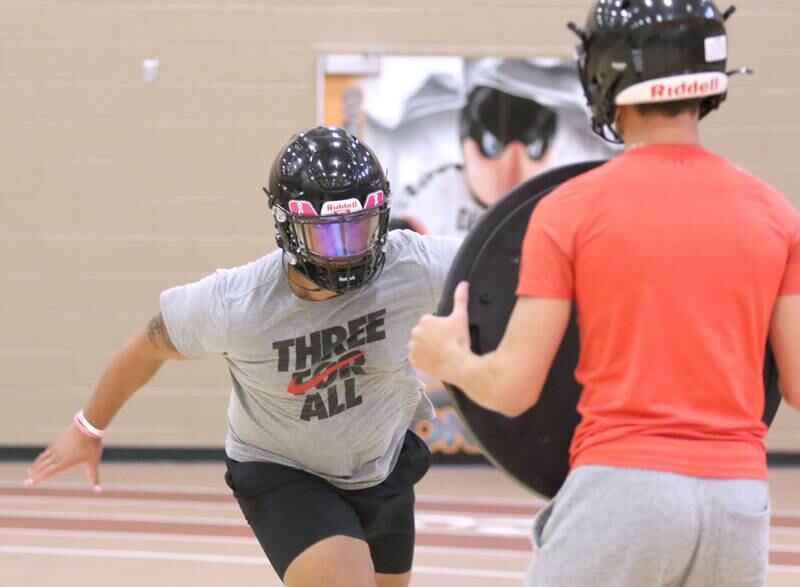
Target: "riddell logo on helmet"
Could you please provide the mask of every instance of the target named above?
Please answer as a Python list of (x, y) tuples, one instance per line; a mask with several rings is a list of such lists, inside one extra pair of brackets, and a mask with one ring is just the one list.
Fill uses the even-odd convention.
[(656, 84), (651, 87), (651, 98), (655, 100), (658, 99), (685, 99), (719, 93), (720, 87), (719, 79), (714, 78), (708, 81), (701, 81), (697, 80), (687, 83), (685, 80), (677, 84), (660, 83)]
[(362, 210), (361, 202), (355, 198), (351, 198), (346, 200), (330, 201), (324, 203), (320, 214), (324, 216), (330, 215), (345, 214)]

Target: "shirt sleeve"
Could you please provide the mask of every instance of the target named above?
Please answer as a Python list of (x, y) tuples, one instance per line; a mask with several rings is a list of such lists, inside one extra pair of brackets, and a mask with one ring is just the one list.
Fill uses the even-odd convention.
[(552, 193), (543, 199), (534, 209), (523, 241), (517, 292), (517, 296), (538, 296), (570, 299), (574, 298), (574, 235), (576, 219), (561, 209), (557, 200)]
[(172, 288), (161, 293), (160, 300), (161, 312), (171, 340), (177, 350), (186, 357), (197, 359), (210, 354), (220, 354), (226, 351), (227, 343), (227, 316), (224, 302), (225, 282), (225, 275), (223, 271), (217, 272), (196, 282)]
[(445, 236), (423, 236), (425, 244), (425, 250), (429, 264), (429, 269), (428, 274), (430, 278), (432, 292), (435, 304), (437, 304), (441, 296), (447, 278), (454, 259), (462, 243), (462, 239), (457, 237)]
[(779, 292), (779, 295), (785, 295), (800, 294), (800, 214), (795, 213), (793, 216), (794, 222), (791, 239), (789, 245), (789, 252), (786, 266), (783, 278)]

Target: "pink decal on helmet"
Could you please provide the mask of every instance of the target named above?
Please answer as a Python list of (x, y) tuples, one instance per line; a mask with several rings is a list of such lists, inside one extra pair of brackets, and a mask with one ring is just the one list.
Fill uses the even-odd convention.
[(291, 214), (301, 216), (318, 216), (317, 212), (312, 203), (302, 200), (289, 200), (289, 210)]
[(374, 208), (379, 206), (384, 203), (384, 191), (376, 191), (368, 195), (366, 199), (365, 209)]

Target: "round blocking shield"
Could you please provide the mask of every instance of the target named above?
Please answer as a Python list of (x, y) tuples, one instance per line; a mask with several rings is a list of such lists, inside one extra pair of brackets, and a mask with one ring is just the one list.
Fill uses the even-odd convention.
[[(446, 384), (463, 422), (472, 432), (486, 457), (495, 465), (532, 490), (546, 497), (554, 496), (565, 480), (569, 469), (569, 447), (579, 419), (577, 404), (582, 389), (574, 377), (579, 355), (579, 339), (574, 310), (569, 325), (545, 383), (538, 404), (518, 417), (511, 419), (483, 408), (474, 403), (456, 387)], [(438, 311), (441, 316), (451, 313), (454, 288), (464, 279), (470, 283), (469, 320), (472, 350), (480, 355), (493, 351), (499, 344), (515, 303), (522, 242), (530, 216), (537, 203), (565, 181), (601, 165), (603, 160), (571, 165), (551, 170), (518, 186), (485, 213), (464, 241), (449, 273)], [(763, 420), (770, 425), (780, 402), (777, 370), (771, 351), (767, 349), (764, 374), (766, 400)]]

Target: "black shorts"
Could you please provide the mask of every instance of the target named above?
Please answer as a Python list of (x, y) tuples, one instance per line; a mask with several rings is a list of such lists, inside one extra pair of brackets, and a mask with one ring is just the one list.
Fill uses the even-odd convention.
[(412, 565), (415, 533), (414, 514), (414, 484), (422, 478), (430, 465), (430, 452), (425, 442), (410, 430), (406, 435), (396, 467), (380, 485), (358, 490), (343, 490), (312, 474), (278, 464), (259, 462), (239, 462), (226, 458), (227, 468), (225, 479), (238, 501), (240, 508), (276, 572), (283, 579), (288, 566), (302, 552), (319, 541), (337, 535), (349, 536), (367, 541), (376, 573), (397, 574), (408, 572)]

